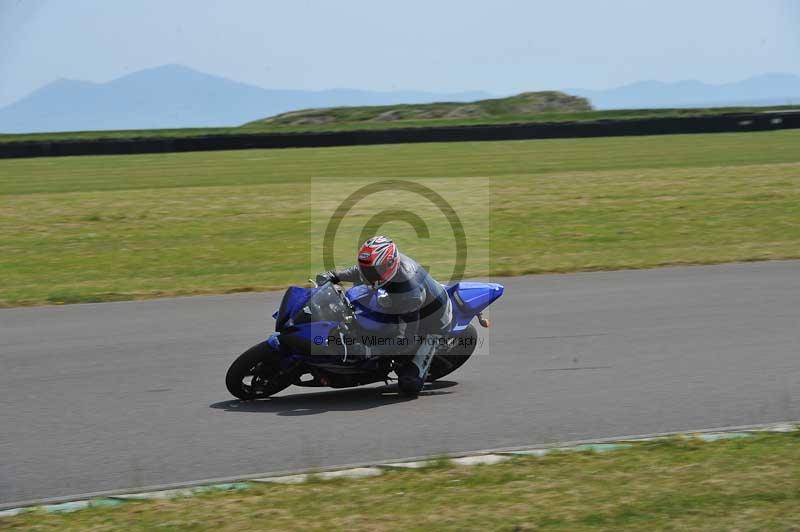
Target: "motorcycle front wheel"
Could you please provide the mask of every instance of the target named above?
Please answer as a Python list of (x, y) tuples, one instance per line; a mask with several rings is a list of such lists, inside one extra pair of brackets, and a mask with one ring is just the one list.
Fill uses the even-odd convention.
[(292, 376), (282, 371), (279, 362), (278, 353), (265, 342), (263, 342), (252, 347), (239, 356), (231, 365), (226, 375), (226, 387), (231, 394), (242, 400), (249, 400), (267, 397), (279, 392), (291, 385), (293, 380)]

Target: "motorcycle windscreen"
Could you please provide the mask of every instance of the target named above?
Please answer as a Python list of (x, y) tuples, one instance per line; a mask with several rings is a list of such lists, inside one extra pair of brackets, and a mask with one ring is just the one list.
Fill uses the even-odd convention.
[(342, 297), (331, 282), (326, 284), (318, 288), (312, 290), (311, 296), (307, 300), (304, 305), (299, 307), (291, 319), (294, 325), (298, 325), (306, 323), (326, 321), (344, 323), (348, 318), (349, 310)]

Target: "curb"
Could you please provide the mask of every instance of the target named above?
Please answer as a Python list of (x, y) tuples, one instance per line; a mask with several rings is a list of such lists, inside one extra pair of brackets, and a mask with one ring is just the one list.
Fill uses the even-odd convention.
[(444, 460), (459, 466), (492, 465), (510, 460), (515, 456), (531, 456), (540, 457), (556, 452), (611, 452), (632, 448), (639, 443), (663, 440), (676, 437), (707, 442), (751, 437), (754, 432), (792, 432), (800, 430), (800, 422), (782, 422), (766, 424), (729, 427), (682, 432), (670, 432), (566, 442), (548, 445), (536, 445), (475, 451), (468, 453), (454, 453), (439, 458), (428, 456), (327, 468), (321, 471), (300, 471), (284, 474), (268, 473), (239, 478), (226, 482), (212, 480), (167, 487), (144, 488), (140, 491), (119, 491), (80, 495), (64, 498), (35, 501), (15, 507), (0, 510), (0, 518), (13, 516), (35, 510), (51, 513), (68, 513), (89, 508), (112, 507), (139, 500), (162, 500), (223, 491), (236, 491), (246, 489), (257, 483), (298, 484), (313, 480), (357, 479), (381, 476), (385, 470), (398, 469), (420, 469)]

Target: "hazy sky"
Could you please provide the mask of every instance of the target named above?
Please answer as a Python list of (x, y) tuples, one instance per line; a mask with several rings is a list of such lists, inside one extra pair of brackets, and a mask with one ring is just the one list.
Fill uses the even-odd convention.
[(4, 105), (59, 77), (103, 82), (142, 68), (175, 63), (265, 87), (315, 89), (346, 87), (370, 89), (420, 89), (438, 91), (483, 90), (498, 94), (549, 88), (604, 88), (646, 79), (669, 81), (696, 79), (712, 83), (732, 81), (762, 73), (779, 71), (800, 74), (800, 0), (556, 0), (534, 1), (510, 0), (407, 0), (390, 2), (377, 0), (292, 1), (118, 0), (0, 0), (0, 105)]

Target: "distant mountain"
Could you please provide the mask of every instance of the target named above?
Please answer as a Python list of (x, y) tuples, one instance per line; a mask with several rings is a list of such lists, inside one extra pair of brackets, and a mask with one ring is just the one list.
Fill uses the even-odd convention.
[(770, 73), (731, 83), (714, 85), (691, 80), (674, 82), (643, 81), (607, 90), (565, 89), (565, 92), (589, 98), (596, 109), (625, 109), (648, 108), (744, 106), (758, 106), (800, 104), (800, 76), (782, 73)]
[[(55, 81), (0, 109), (0, 133), (5, 133), (236, 126), (261, 118), (303, 109), (336, 107), (451, 102), (468, 102), (489, 98), (490, 94), (483, 92), (440, 93), (409, 91), (382, 92), (351, 89), (335, 89), (318, 91), (266, 89), (199, 72), (180, 65), (166, 65), (136, 72), (106, 83), (97, 83), (63, 79)], [(800, 75), (774, 73), (754, 77), (734, 83), (711, 85), (696, 81), (663, 82), (645, 81), (607, 90), (565, 89), (566, 93), (588, 98), (596, 109), (735, 106), (800, 104)]]
[(426, 103), (440, 101), (470, 101), (490, 96), (482, 92), (467, 92), (448, 94), (408, 91), (381, 92), (350, 89), (336, 89), (317, 91), (266, 89), (199, 72), (180, 65), (167, 65), (136, 72), (106, 83), (97, 83), (61, 79), (44, 86), (18, 101), (0, 109), (0, 133), (13, 133), (98, 130), (236, 126), (258, 118), (294, 110), (321, 107), (410, 103)]

